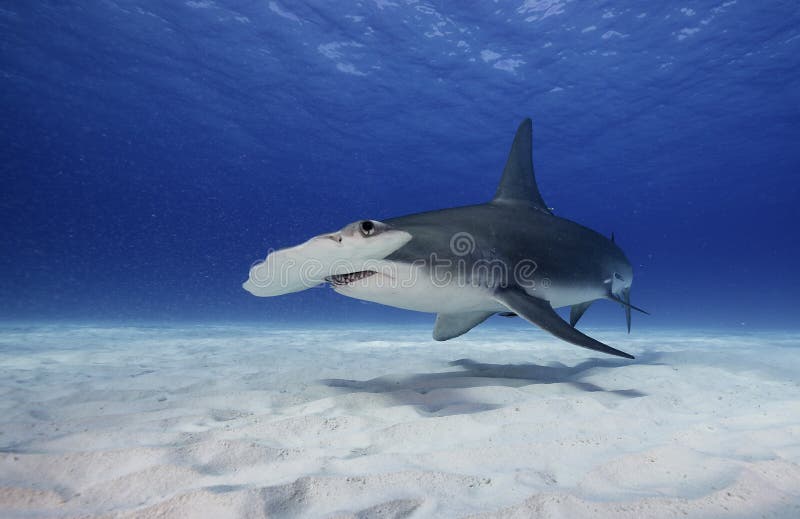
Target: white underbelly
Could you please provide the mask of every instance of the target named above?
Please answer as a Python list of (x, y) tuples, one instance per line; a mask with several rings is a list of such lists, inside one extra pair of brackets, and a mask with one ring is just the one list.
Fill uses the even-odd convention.
[[(509, 310), (493, 298), (493, 291), (489, 288), (472, 285), (454, 277), (450, 279), (434, 279), (425, 268), (406, 263), (382, 261), (370, 264), (370, 269), (379, 273), (346, 285), (333, 286), (336, 291), (345, 296), (409, 310), (433, 313), (454, 313), (478, 311), (488, 311), (500, 312)], [(548, 301), (555, 309), (604, 298), (607, 290), (601, 285), (585, 287), (578, 287), (560, 283), (537, 281), (534, 287), (525, 289), (526, 293), (534, 297)]]
[(404, 309), (433, 313), (454, 313), (478, 311), (506, 311), (505, 307), (493, 299), (491, 291), (487, 288), (474, 286), (468, 283), (461, 282), (457, 279), (433, 279), (426, 269), (406, 263), (383, 261), (378, 263), (378, 274), (344, 285), (334, 286), (335, 291), (346, 296)]

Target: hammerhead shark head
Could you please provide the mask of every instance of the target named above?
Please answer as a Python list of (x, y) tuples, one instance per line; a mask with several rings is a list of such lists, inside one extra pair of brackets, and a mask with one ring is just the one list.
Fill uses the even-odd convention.
[[(336, 232), (320, 235), (298, 246), (271, 252), (264, 261), (253, 266), (243, 287), (255, 296), (274, 296), (302, 290), (328, 282), (336, 292), (354, 298), (410, 310), (437, 313), (433, 336), (437, 340), (447, 340), (464, 334), (494, 314), (519, 316), (569, 343), (600, 352), (631, 359), (635, 358), (588, 336), (575, 328), (579, 319), (595, 300), (607, 299), (623, 305), (630, 333), (631, 309), (648, 313), (630, 304), (630, 289), (633, 277), (632, 265), (614, 241), (590, 229), (555, 215), (542, 198), (535, 179), (532, 160), (532, 120), (526, 118), (518, 128), (499, 185), (492, 200), (484, 204), (438, 210), (383, 220), (359, 220)], [(553, 308), (571, 306), (569, 323), (563, 320)]]

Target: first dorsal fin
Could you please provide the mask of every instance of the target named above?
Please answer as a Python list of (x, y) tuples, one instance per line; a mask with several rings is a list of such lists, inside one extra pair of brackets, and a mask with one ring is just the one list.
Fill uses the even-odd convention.
[(530, 118), (526, 118), (520, 125), (515, 136), (503, 173), (499, 186), (492, 201), (496, 203), (522, 203), (531, 205), (544, 212), (551, 213), (540, 193), (536, 183), (532, 160), (532, 122)]

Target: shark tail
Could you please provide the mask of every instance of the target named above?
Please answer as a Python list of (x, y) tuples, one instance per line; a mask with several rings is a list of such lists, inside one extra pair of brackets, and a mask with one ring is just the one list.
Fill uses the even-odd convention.
[(630, 333), (631, 325), (631, 310), (635, 310), (644, 314), (650, 315), (650, 313), (640, 308), (635, 306), (630, 303), (630, 288), (627, 288), (620, 291), (619, 295), (612, 293), (608, 294), (608, 299), (615, 301), (622, 305), (625, 311), (627, 328), (628, 333)]

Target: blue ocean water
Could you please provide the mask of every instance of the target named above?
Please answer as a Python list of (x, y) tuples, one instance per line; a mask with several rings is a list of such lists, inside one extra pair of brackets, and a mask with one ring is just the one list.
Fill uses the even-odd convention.
[[(800, 4), (790, 1), (717, 0), (675, 3), (538, 0), (467, 2), (384, 0), (348, 2), (98, 0), (9, 2), (0, 4), (1, 157), (0, 319), (15, 321), (252, 321), (270, 323), (432, 321), (429, 316), (368, 304), (316, 289), (272, 299), (256, 299), (240, 288), (250, 266), (271, 248), (288, 246), (362, 218), (380, 219), (431, 209), (484, 202), (493, 195), (516, 126), (526, 116), (534, 120), (534, 163), (543, 197), (557, 214), (616, 237), (634, 265), (633, 301), (654, 315), (636, 318), (634, 325), (739, 330), (797, 327), (798, 257), (797, 209), (800, 166)], [(588, 324), (623, 326), (622, 312), (611, 303), (594, 305), (585, 318)]]

